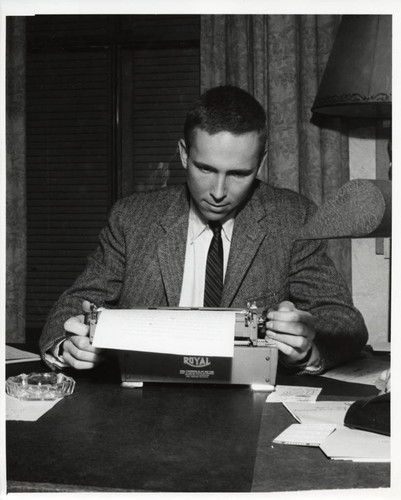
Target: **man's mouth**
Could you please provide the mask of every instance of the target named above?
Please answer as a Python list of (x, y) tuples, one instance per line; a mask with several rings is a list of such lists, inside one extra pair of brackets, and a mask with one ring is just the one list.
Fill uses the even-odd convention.
[(207, 202), (209, 206), (211, 206), (213, 208), (218, 209), (222, 209), (228, 206), (229, 205), (228, 203), (224, 204), (220, 204), (220, 205), (209, 202)]

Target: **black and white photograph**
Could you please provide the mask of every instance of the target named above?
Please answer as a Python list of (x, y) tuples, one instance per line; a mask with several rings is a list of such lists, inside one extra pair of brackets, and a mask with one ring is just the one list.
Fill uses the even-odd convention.
[(399, 388), (390, 381), (399, 379), (398, 258), (397, 214), (391, 212), (398, 179), (397, 107), (392, 100), (392, 88), (398, 88), (401, 7), (393, 0), (357, 2), (305, 2), (301, 9), (291, 2), (218, 2), (202, 5), (151, 1), (146, 6), (124, 0), (68, 2), (0, 0), (1, 42), (1, 189), (1, 330), (5, 340), (1, 352), (5, 388), (0, 399), (2, 409), (0, 498), (59, 497), (84, 498), (87, 493), (134, 498), (138, 495), (262, 494), (264, 498), (400, 498), (401, 486), (396, 455), (400, 448)]

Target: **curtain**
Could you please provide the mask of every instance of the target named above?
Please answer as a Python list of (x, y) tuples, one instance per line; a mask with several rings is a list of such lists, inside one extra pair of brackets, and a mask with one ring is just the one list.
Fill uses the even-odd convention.
[(26, 274), (26, 223), (25, 158), (25, 26), (25, 17), (7, 17), (6, 58), (6, 175), (7, 179), (6, 188), (6, 342), (25, 342), (25, 296)]
[[(230, 84), (243, 88), (253, 94), (264, 107), (268, 118), (268, 156), (260, 177), (274, 186), (288, 188), (301, 193), (319, 205), (334, 195), (338, 188), (349, 180), (348, 139), (346, 132), (342, 130), (341, 120), (331, 118), (319, 119), (312, 116), (311, 108), (342, 16), (326, 15), (203, 15), (201, 19), (201, 91), (217, 85)], [(349, 240), (330, 240), (329, 245), (329, 254), (351, 289), (351, 244)]]

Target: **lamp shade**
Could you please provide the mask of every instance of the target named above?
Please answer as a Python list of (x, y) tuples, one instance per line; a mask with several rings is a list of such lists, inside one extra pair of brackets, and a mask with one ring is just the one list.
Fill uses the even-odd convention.
[(312, 109), (314, 113), (343, 117), (379, 118), (386, 119), (391, 118), (392, 80), (392, 15), (344, 15), (331, 51)]

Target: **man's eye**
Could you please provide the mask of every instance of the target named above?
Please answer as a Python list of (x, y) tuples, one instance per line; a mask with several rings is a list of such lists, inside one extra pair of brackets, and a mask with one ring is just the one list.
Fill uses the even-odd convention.
[(199, 166), (198, 169), (202, 172), (206, 173), (210, 173), (212, 171), (209, 168), (205, 167), (203, 167)]
[(240, 178), (244, 178), (248, 176), (250, 174), (246, 172), (234, 172), (231, 174), (235, 177)]

